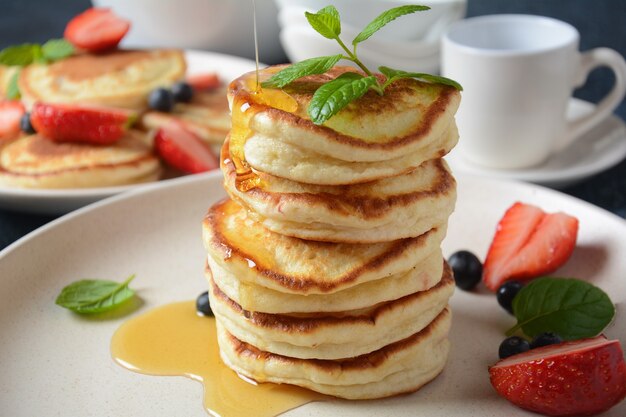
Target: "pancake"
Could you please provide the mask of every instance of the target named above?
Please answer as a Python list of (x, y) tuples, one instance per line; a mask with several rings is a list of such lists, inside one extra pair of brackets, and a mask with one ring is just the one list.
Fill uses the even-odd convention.
[(440, 282), (429, 290), (415, 293), (398, 299), (373, 305), (363, 309), (331, 313), (326, 312), (286, 315), (261, 313), (246, 310), (229, 298), (211, 281), (209, 291), (212, 309), (216, 317), (227, 331), (238, 339), (265, 351), (296, 358), (311, 359), (338, 359), (366, 354), (403, 339), (422, 330), (445, 309), (456, 285), (448, 266)]
[(249, 216), (247, 210), (228, 199), (211, 206), (203, 222), (203, 239), (210, 258), (243, 282), (248, 282), (285, 293), (302, 294), (316, 294), (333, 293), (357, 285), (410, 270), (441, 246), (446, 230), (444, 225), (417, 237), (372, 244), (353, 244), (310, 241), (294, 238), (271, 232)]
[[(315, 91), (323, 84), (348, 71), (356, 71), (353, 67), (337, 66), (324, 74), (305, 77), (295, 81), (283, 89), (297, 104), (296, 111), (281, 110), (271, 103), (260, 106), (252, 119), (250, 127), (254, 134), (284, 142), (323, 155), (349, 162), (384, 161), (398, 158), (425, 149), (431, 144), (444, 138), (460, 102), (460, 94), (456, 89), (444, 85), (421, 82), (414, 79), (401, 79), (391, 84), (382, 96), (371, 90), (359, 99), (354, 101), (320, 127), (308, 119), (306, 110)], [(255, 73), (248, 73), (233, 81), (229, 87), (229, 98), (232, 108), (246, 102), (255, 104)], [(260, 75), (261, 80), (267, 78), (281, 67), (271, 67), (262, 71)], [(442, 155), (424, 155), (424, 160), (432, 159)]]
[(372, 242), (393, 240), (420, 235), (438, 225), (445, 224), (454, 209), (456, 197), (456, 183), (445, 161), (441, 159), (427, 161), (408, 174), (352, 186), (319, 186), (300, 183), (263, 173), (258, 173), (261, 180), (259, 185), (248, 190), (238, 188), (236, 170), (233, 162), (229, 157), (227, 141), (222, 149), (221, 164), (225, 179), (225, 188), (231, 197), (263, 218), (263, 225), (274, 232), (305, 239), (356, 242)]
[(225, 94), (225, 89), (224, 88), (206, 92), (195, 92), (192, 102), (188, 103), (177, 103), (171, 112), (167, 113), (154, 111), (149, 111), (142, 115), (140, 122), (145, 129), (156, 129), (166, 124), (172, 120), (176, 120), (180, 121), (209, 145), (221, 145), (228, 134), (231, 126), (229, 109)]
[(288, 383), (305, 387), (326, 394), (349, 399), (370, 399), (386, 397), (414, 391), (433, 379), (441, 372), (447, 359), (449, 348), (447, 337), (450, 328), (451, 314), (447, 308), (423, 330), (404, 339), (367, 354), (341, 360), (300, 359), (265, 352), (247, 343), (241, 341), (226, 331), (219, 321), (217, 321), (218, 342), (222, 359), (227, 366), (239, 373), (260, 382)]
[(157, 180), (160, 173), (160, 161), (153, 155), (151, 145), (143, 132), (131, 130), (121, 139), (113, 145), (102, 146), (72, 143), (57, 143), (37, 135), (26, 136), (2, 148), (0, 155), (0, 185), (14, 187), (37, 188), (76, 188), (112, 186)]
[(183, 52), (179, 50), (143, 50), (137, 51), (118, 50), (101, 54), (86, 54), (76, 55), (56, 62), (49, 65), (39, 64), (30, 65), (22, 70), (19, 80), (19, 85), (25, 105), (30, 108), (35, 101), (70, 103), (83, 103), (140, 110), (146, 108), (148, 94), (157, 87), (166, 87), (183, 78), (186, 70), (186, 66)]
[(245, 310), (277, 314), (292, 313), (310, 313), (323, 312), (330, 313), (361, 309), (384, 302), (397, 299), (416, 292), (427, 290), (438, 284), (443, 273), (443, 258), (440, 248), (436, 250), (408, 271), (400, 273), (358, 285), (330, 294), (313, 294), (301, 295), (281, 292), (248, 282), (243, 282), (220, 266), (208, 256), (209, 266), (204, 270), (208, 280), (213, 280), (221, 291)]

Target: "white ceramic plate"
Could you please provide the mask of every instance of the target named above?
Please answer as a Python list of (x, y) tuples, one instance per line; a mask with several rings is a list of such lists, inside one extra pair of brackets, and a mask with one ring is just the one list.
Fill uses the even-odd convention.
[[(71, 281), (88, 277), (120, 280), (132, 273), (138, 274), (133, 285), (144, 303), (134, 314), (140, 314), (156, 306), (176, 301), (193, 299), (207, 287), (202, 273), (205, 254), (201, 240), (201, 220), (208, 206), (224, 196), (219, 172), (203, 177), (187, 177), (150, 189), (143, 189), (94, 204), (55, 221), (23, 238), (0, 253), (0, 414), (13, 417), (48, 416), (206, 416), (202, 404), (202, 386), (183, 377), (153, 377), (133, 373), (116, 365), (110, 357), (109, 342), (115, 330), (126, 318), (114, 317), (98, 321), (78, 316), (54, 305), (54, 300), (60, 289)], [(286, 414), (290, 416), (458, 416), (469, 417), (534, 416), (511, 406), (496, 395), (489, 383), (487, 367), (496, 361), (498, 345), (514, 320), (501, 309), (492, 294), (457, 291), (452, 300), (454, 319), (451, 333), (452, 349), (449, 362), (443, 374), (416, 394), (378, 401), (312, 403)], [(519, 200), (534, 203), (549, 211), (565, 210), (581, 219), (579, 241), (573, 257), (558, 274), (587, 279), (607, 291), (618, 305), (617, 324), (607, 329), (607, 335), (626, 344), (626, 279), (626, 222), (596, 207), (553, 191), (526, 184), (460, 177), (458, 206), (450, 221), (449, 234), (444, 244), (445, 254), (465, 247), (484, 257), (498, 219), (512, 203)], [(613, 417), (626, 416), (626, 402), (605, 415)]]
[[(509, 170), (501, 170), (485, 168), (474, 165), (463, 159), (461, 154), (458, 150), (446, 158), (455, 172), (465, 173), (492, 178), (509, 179), (525, 181), (556, 188), (562, 188), (573, 184), (616, 165), (626, 157), (626, 124), (618, 116), (611, 116), (597, 126), (563, 151), (553, 156), (543, 164), (529, 169)], [(573, 119), (592, 111), (595, 105), (579, 99), (572, 99), (569, 104), (568, 113), (568, 118)]]
[[(0, 187), (0, 209), (8, 209), (18, 211), (48, 214), (62, 214), (110, 196), (140, 187), (149, 186), (154, 183), (110, 187), (48, 190), (44, 189), (25, 189)], [(254, 69), (255, 63), (249, 60), (237, 57), (210, 52), (196, 51), (185, 51), (189, 74), (213, 71), (217, 72), (223, 80), (229, 81), (243, 73)]]

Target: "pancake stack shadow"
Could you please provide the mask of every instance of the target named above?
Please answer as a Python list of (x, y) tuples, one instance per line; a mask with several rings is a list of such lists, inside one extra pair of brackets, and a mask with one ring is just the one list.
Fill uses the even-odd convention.
[[(447, 303), (455, 288), (452, 273), (442, 257), (441, 246), (456, 199), (456, 183), (443, 158), (459, 140), (454, 117), (461, 95), (451, 87), (404, 79), (393, 83), (382, 97), (371, 91), (320, 126), (312, 124), (305, 112), (316, 88), (351, 68), (337, 67), (324, 74), (300, 79), (284, 89), (255, 91), (255, 73), (247, 74), (232, 82), (229, 91), (234, 126), (221, 152), (221, 165), (229, 198), (211, 207), (203, 223), (203, 238), (208, 252), (206, 274), (209, 281), (211, 307), (216, 315), (221, 358), (231, 369), (256, 381), (295, 384), (326, 394), (349, 399), (372, 399), (415, 391), (442, 372), (449, 352), (448, 334), (452, 317)], [(267, 78), (275, 68), (263, 71), (260, 79)]]

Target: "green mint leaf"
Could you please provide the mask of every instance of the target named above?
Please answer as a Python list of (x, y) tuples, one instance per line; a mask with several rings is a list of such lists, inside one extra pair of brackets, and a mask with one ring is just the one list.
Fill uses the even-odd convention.
[(455, 81), (448, 78), (424, 73), (407, 72), (407, 71), (398, 70), (383, 66), (379, 67), (380, 72), (387, 77), (387, 81), (385, 83), (385, 87), (398, 79), (405, 78), (414, 78), (423, 81), (451, 86), (460, 91), (462, 91), (463, 87)]
[(312, 58), (293, 64), (285, 68), (274, 75), (266, 81), (262, 83), (262, 87), (275, 88), (282, 88), (297, 79), (308, 75), (319, 74), (323, 74), (331, 68), (343, 57), (340, 53), (339, 55), (327, 56)]
[(37, 52), (40, 46), (36, 44), (21, 44), (23, 45), (10, 46), (0, 51), (0, 64), (10, 66), (25, 66), (34, 62), (36, 57)]
[(319, 33), (323, 36), (329, 39), (337, 39), (341, 32), (341, 26), (339, 14), (337, 10), (334, 6), (328, 6), (315, 13), (305, 12), (305, 15), (310, 25)]
[(351, 102), (361, 97), (367, 92), (369, 88), (377, 83), (376, 78), (372, 76), (366, 77), (360, 74), (352, 72), (347, 72), (318, 88), (313, 96), (308, 108), (308, 112), (309, 116), (314, 123), (318, 125), (322, 124), (345, 107)]
[(131, 275), (128, 279), (121, 283), (105, 280), (81, 280), (73, 283), (63, 288), (56, 300), (56, 304), (60, 306), (81, 314), (89, 314), (105, 312), (115, 308), (131, 298), (135, 292), (127, 286), (134, 279), (135, 275)]
[(56, 61), (70, 56), (74, 53), (75, 49), (72, 44), (64, 39), (53, 39), (48, 41), (41, 47), (43, 59), (44, 58), (49, 61)]
[(530, 338), (544, 332), (554, 332), (558, 334), (565, 340), (573, 340), (597, 336), (611, 322), (615, 314), (615, 307), (606, 293), (589, 283), (581, 280), (570, 278), (552, 278), (547, 277), (534, 280), (523, 288), (514, 299), (512, 305), (514, 314), (517, 319), (518, 324), (507, 332), (508, 336), (520, 329)]
[(11, 77), (7, 86), (6, 97), (10, 100), (15, 100), (20, 98), (21, 96), (18, 84), (18, 81), (20, 73), (19, 67)]
[(430, 7), (418, 5), (406, 5), (390, 9), (382, 13), (371, 22), (356, 36), (352, 42), (353, 46), (366, 40), (379, 30), (390, 22), (402, 16), (420, 11), (430, 10)]

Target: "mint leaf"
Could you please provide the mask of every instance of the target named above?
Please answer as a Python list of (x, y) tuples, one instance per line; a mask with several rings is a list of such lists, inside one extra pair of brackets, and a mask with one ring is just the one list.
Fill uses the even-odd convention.
[(314, 123), (319, 125), (322, 124), (349, 104), (350, 102), (359, 98), (365, 94), (371, 86), (375, 85), (378, 82), (374, 76), (365, 77), (360, 74), (352, 72), (347, 72), (318, 88), (313, 96), (308, 108), (308, 112), (309, 116)]
[(334, 6), (328, 6), (315, 13), (305, 12), (305, 15), (310, 25), (319, 33), (323, 36), (329, 39), (337, 39), (341, 32), (341, 26), (339, 14), (337, 10)]
[(38, 50), (40, 46), (36, 44), (21, 44), (23, 45), (10, 46), (0, 51), (0, 64), (10, 66), (25, 66), (34, 62)]
[(10, 100), (15, 100), (20, 98), (21, 96), (18, 84), (18, 81), (21, 69), (18, 68), (15, 72), (11, 77), (7, 86), (6, 97)]
[(390, 9), (382, 13), (371, 22), (356, 36), (352, 42), (353, 46), (366, 40), (379, 30), (390, 22), (402, 16), (420, 11), (430, 10), (430, 7), (417, 5), (406, 5)]
[(297, 79), (308, 75), (319, 74), (323, 74), (331, 68), (343, 57), (340, 53), (339, 55), (327, 56), (312, 58), (293, 64), (285, 68), (274, 75), (266, 81), (262, 83), (262, 87), (275, 88), (281, 88), (287, 85)]
[(64, 39), (52, 39), (43, 44), (42, 48), (42, 54), (45, 59), (51, 61), (56, 61), (67, 57), (72, 55), (75, 50), (72, 44)]
[(558, 334), (565, 340), (573, 340), (597, 336), (611, 322), (615, 314), (615, 307), (606, 293), (589, 283), (581, 280), (570, 278), (552, 278), (546, 277), (534, 280), (523, 288), (514, 299), (512, 305), (514, 314), (518, 321), (517, 325), (508, 331), (506, 335), (511, 335), (521, 328), (528, 337), (533, 337), (544, 332), (553, 332)]
[(451, 86), (460, 91), (462, 91), (463, 87), (455, 81), (448, 78), (424, 73), (407, 72), (407, 71), (398, 70), (383, 66), (378, 68), (381, 73), (387, 77), (387, 80), (384, 85), (385, 87), (397, 80), (403, 78), (414, 78), (423, 81)]
[(89, 314), (105, 312), (115, 308), (132, 297), (135, 292), (127, 286), (134, 279), (135, 275), (131, 275), (128, 279), (121, 283), (105, 280), (81, 280), (73, 283), (63, 288), (56, 300), (56, 304), (60, 306), (81, 314)]

